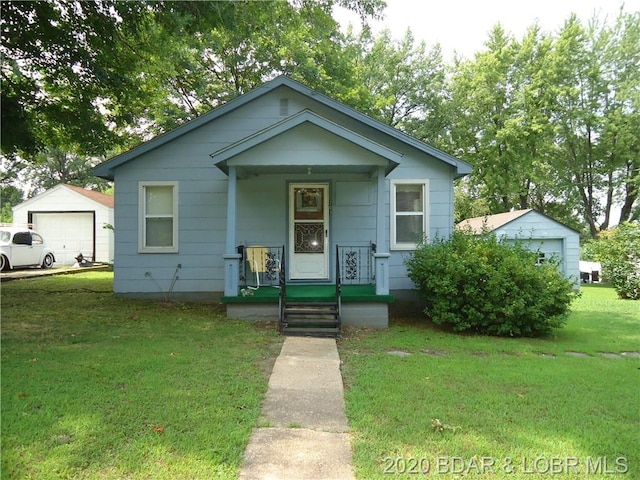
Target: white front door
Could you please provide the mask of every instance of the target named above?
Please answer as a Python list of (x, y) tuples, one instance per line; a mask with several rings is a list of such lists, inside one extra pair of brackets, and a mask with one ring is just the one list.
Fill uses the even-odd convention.
[(320, 280), (329, 278), (329, 243), (328, 239), (329, 231), (329, 183), (297, 183), (289, 186), (289, 279), (297, 279)]

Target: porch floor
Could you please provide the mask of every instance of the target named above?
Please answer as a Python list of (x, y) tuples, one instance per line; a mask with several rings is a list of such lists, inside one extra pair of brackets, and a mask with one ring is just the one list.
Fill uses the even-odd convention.
[[(294, 302), (322, 302), (335, 300), (335, 284), (309, 284), (303, 285), (291, 284), (287, 284), (287, 300)], [(344, 303), (393, 303), (393, 295), (376, 295), (374, 285), (342, 285), (341, 300)], [(234, 297), (224, 296), (221, 299), (222, 303), (278, 303), (279, 299), (279, 287), (275, 286), (262, 286), (257, 290), (252, 290), (253, 295), (244, 296), (240, 295)]]

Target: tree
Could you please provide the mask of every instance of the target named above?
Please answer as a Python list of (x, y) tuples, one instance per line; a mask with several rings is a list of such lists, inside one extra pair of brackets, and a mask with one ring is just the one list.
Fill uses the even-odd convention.
[(640, 223), (636, 221), (622, 223), (613, 229), (601, 232), (600, 237), (596, 240), (592, 240), (586, 245), (590, 259), (601, 262), (603, 270), (603, 276), (611, 282), (620, 298), (625, 299), (640, 300)]
[(0, 222), (5, 223), (12, 223), (13, 217), (12, 207), (23, 202), (24, 197), (24, 193), (20, 190), (13, 186), (0, 186), (1, 211), (0, 214)]
[(476, 55), (475, 59), (458, 63), (452, 76), (450, 84), (452, 99), (452, 142), (474, 166), (471, 183), (479, 186), (478, 193), (489, 202), (492, 213), (507, 211), (513, 207), (526, 208), (530, 206), (530, 194), (536, 179), (535, 166), (543, 164), (542, 157), (547, 153), (540, 144), (536, 133), (545, 129), (545, 119), (535, 101), (541, 101), (538, 81), (532, 77), (537, 58), (546, 44), (536, 45), (538, 32), (531, 30), (523, 48), (498, 25), (491, 32), (486, 51)]
[[(611, 88), (605, 122), (605, 128), (602, 136), (605, 152), (614, 167), (611, 177), (612, 181), (607, 193), (608, 198), (618, 194), (622, 200), (619, 223), (640, 219), (640, 205), (637, 200), (640, 189), (640, 137), (637, 132), (640, 121), (640, 39), (640, 11), (630, 15), (621, 12), (614, 28), (610, 33), (611, 37), (607, 45), (606, 56), (609, 67), (607, 79)], [(602, 228), (609, 226), (606, 221)], [(610, 215), (609, 209), (606, 217)]]
[(331, 15), (331, 7), (336, 3), (359, 12), (363, 20), (380, 12), (385, 3), (380, 0), (336, 0), (281, 2), (221, 1), (217, 2), (140, 2), (58, 0), (54, 2), (2, 2), (0, 6), (2, 33), (2, 153), (14, 170), (37, 161), (36, 153), (48, 149), (89, 157), (115, 153), (185, 122), (263, 82), (278, 73), (290, 73), (325, 92), (340, 91), (339, 85), (354, 85), (348, 64), (339, 55), (342, 39)]
[(104, 160), (96, 157), (91, 158), (54, 149), (47, 149), (38, 154), (38, 162), (30, 168), (25, 178), (30, 183), (37, 186), (31, 194), (36, 194), (62, 183), (88, 188), (99, 191), (106, 191), (109, 187), (109, 182), (93, 176), (92, 167)]
[(615, 26), (611, 28), (598, 24), (595, 18), (585, 29), (575, 17), (571, 17), (565, 24), (556, 42), (553, 54), (554, 67), (550, 71), (549, 79), (556, 101), (552, 118), (557, 128), (557, 142), (559, 150), (555, 166), (559, 177), (570, 180), (562, 183), (565, 192), (556, 191), (557, 195), (578, 208), (588, 227), (592, 238), (611, 223), (611, 211), (616, 194), (623, 194), (623, 219), (630, 216), (636, 202), (639, 170), (637, 127), (640, 117), (639, 89), (638, 78), (640, 14), (629, 15), (621, 13)]
[(474, 165), (474, 171), (467, 181), (458, 183), (459, 197), (466, 199), (467, 208), (474, 202), (485, 199), (492, 214), (516, 208), (534, 208), (576, 228), (585, 227), (591, 237), (610, 225), (613, 206), (618, 198), (622, 209), (620, 221), (639, 216), (638, 187), (640, 183), (640, 148), (637, 127), (640, 123), (640, 13), (628, 14), (621, 12), (614, 26), (601, 25), (595, 17), (585, 28), (575, 16), (570, 17), (556, 38), (542, 33), (534, 24), (519, 43), (498, 26), (494, 28), (484, 51), (477, 54), (475, 59), (456, 63), (449, 85), (451, 93), (451, 147)]
[(362, 50), (362, 59), (358, 70), (361, 82), (372, 97), (373, 104), (371, 114), (382, 122), (416, 136), (437, 138), (442, 129), (437, 127), (442, 118), (441, 111), (442, 106), (445, 72), (441, 52), (438, 44), (428, 51), (424, 42), (416, 43), (411, 31), (407, 30), (402, 40), (392, 40), (390, 31), (384, 30), (378, 37), (372, 38), (366, 30), (359, 38)]

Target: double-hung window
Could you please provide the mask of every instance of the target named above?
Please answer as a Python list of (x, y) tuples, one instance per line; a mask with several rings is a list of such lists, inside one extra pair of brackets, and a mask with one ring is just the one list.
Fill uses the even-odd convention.
[(173, 253), (178, 252), (178, 182), (139, 182), (139, 252), (144, 253)]
[(391, 248), (397, 250), (408, 250), (415, 249), (418, 243), (422, 241), (428, 229), (428, 180), (391, 180), (391, 197), (390, 201), (391, 213)]

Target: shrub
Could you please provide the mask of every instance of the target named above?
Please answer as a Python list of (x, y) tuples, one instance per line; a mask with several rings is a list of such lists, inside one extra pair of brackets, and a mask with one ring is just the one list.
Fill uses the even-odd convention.
[(599, 239), (588, 244), (590, 253), (594, 260), (601, 262), (603, 271), (603, 277), (609, 280), (621, 299), (640, 300), (640, 222), (625, 222), (612, 230), (601, 232)]
[(491, 335), (503, 336), (530, 337), (547, 335), (555, 328), (562, 327), (566, 321), (571, 302), (577, 294), (573, 292), (573, 284), (562, 275), (553, 261), (536, 266), (538, 254), (518, 245), (512, 245), (500, 242), (492, 235), (475, 236), (461, 232), (454, 232), (449, 239), (436, 239), (431, 243), (422, 243), (406, 262), (409, 277), (413, 280), (427, 305), (425, 312), (435, 323), (449, 325), (456, 331), (469, 331)]

